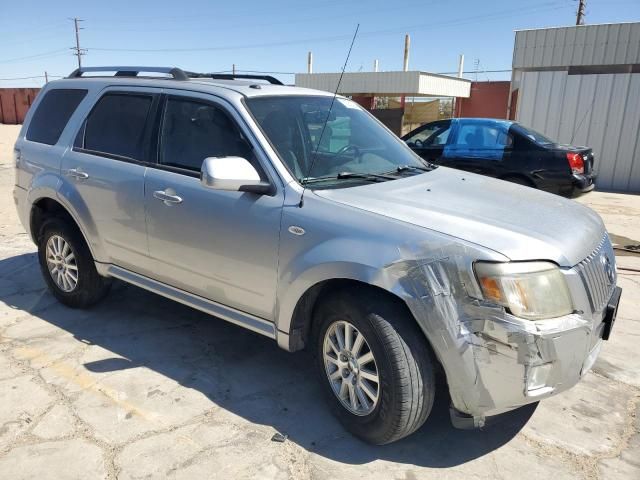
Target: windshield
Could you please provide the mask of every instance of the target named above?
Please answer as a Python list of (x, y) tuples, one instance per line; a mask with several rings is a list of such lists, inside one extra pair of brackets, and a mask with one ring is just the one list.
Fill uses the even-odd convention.
[(555, 143), (555, 142), (542, 134), (536, 131), (519, 124), (513, 124), (512, 128), (536, 143), (543, 145), (550, 145)]
[(354, 102), (341, 98), (336, 98), (329, 113), (332, 97), (294, 96), (249, 98), (246, 102), (250, 111), (285, 164), (300, 183), (319, 188), (326, 188), (370, 181), (384, 181), (399, 178), (391, 174), (402, 172), (422, 173), (428, 166), (398, 138), (379, 123), (367, 112)]

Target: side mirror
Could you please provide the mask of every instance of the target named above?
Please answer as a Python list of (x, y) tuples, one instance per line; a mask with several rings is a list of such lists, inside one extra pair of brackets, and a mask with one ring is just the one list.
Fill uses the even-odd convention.
[(252, 164), (244, 158), (238, 157), (208, 157), (202, 163), (200, 179), (202, 185), (212, 189), (227, 191), (236, 191), (249, 192), (261, 194), (270, 194), (272, 191), (272, 186), (267, 182), (261, 181), (259, 174)]

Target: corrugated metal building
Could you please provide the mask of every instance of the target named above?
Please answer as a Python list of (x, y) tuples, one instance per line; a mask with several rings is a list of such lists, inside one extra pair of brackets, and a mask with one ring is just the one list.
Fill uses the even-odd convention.
[(517, 31), (513, 59), (512, 91), (518, 90), (516, 119), (560, 142), (593, 147), (596, 156), (597, 186), (602, 189), (639, 192), (640, 185), (640, 23), (593, 25)]

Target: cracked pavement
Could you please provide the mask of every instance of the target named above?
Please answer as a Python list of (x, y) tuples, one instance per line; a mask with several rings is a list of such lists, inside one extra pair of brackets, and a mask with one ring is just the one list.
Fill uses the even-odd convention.
[[(346, 433), (327, 410), (306, 353), (288, 354), (270, 340), (132, 286), (116, 283), (107, 299), (89, 311), (71, 310), (57, 303), (47, 291), (37, 264), (35, 248), (17, 220), (12, 197), (13, 174), (11, 149), (19, 127), (1, 125), (0, 130), (0, 479), (139, 479), (144, 478), (323, 479), (356, 478), (412, 480), (426, 478), (567, 478), (640, 479), (640, 357), (637, 345), (640, 337), (640, 272), (620, 269), (619, 280), (624, 290), (617, 323), (594, 368), (576, 387), (538, 405), (509, 413), (501, 423), (476, 431), (458, 431), (450, 427), (446, 400), (438, 399), (429, 420), (419, 432), (397, 443), (383, 447), (367, 446)], [(594, 192), (580, 199), (600, 212), (611, 233), (640, 240), (640, 196)], [(640, 270), (640, 254), (618, 257), (618, 266)], [(289, 436), (284, 444), (270, 441), (276, 431)]]

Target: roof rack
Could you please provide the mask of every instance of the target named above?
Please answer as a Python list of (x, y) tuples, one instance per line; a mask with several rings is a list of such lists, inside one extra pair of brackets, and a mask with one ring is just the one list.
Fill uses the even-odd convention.
[(262, 80), (274, 85), (283, 85), (283, 83), (274, 77), (269, 75), (226, 74), (188, 72), (176, 67), (153, 67), (131, 66), (106, 66), (102, 67), (82, 67), (73, 71), (67, 78), (81, 78), (85, 72), (116, 72), (114, 77), (137, 77), (141, 72), (162, 73), (171, 75), (174, 80), (186, 81), (192, 78), (206, 78), (224, 80), (235, 80), (239, 79), (256, 80)]
[(269, 75), (258, 75), (236, 74), (229, 74), (207, 73), (200, 73), (185, 71), (184, 73), (190, 78), (207, 78), (225, 80), (247, 79), (252, 80), (263, 80), (268, 82), (274, 85), (284, 85), (281, 81), (274, 77)]
[(104, 67), (82, 67), (73, 71), (67, 78), (78, 78), (82, 77), (84, 73), (91, 72), (116, 72), (114, 76), (119, 77), (136, 77), (142, 72), (162, 73), (172, 75), (174, 80), (188, 80), (189, 76), (184, 71), (179, 68), (173, 67), (153, 67), (131, 66), (106, 66)]

